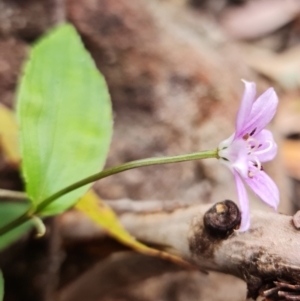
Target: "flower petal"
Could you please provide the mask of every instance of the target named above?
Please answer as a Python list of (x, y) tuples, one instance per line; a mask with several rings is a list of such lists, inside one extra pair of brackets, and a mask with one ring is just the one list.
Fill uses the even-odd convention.
[(234, 134), (232, 135), (228, 138), (220, 143), (218, 147), (219, 150), (221, 150), (229, 147), (230, 146), (234, 139)]
[(237, 116), (236, 123), (236, 127), (235, 138), (239, 138), (243, 136), (239, 134), (242, 132), (243, 128), (247, 121), (250, 115), (251, 109), (255, 99), (256, 93), (256, 87), (255, 83), (242, 80), (243, 81), (245, 85), (245, 89), (241, 103)]
[(234, 140), (234, 135), (231, 135), (229, 138), (221, 142), (218, 147), (218, 154), (220, 162), (226, 165), (231, 170), (236, 169), (242, 176), (246, 177), (248, 174), (248, 157), (247, 142), (242, 139), (238, 139)]
[(278, 103), (278, 98), (276, 93), (273, 88), (270, 88), (264, 92), (253, 104), (250, 116), (241, 131), (240, 135), (242, 136), (255, 130), (256, 133), (259, 133), (263, 129), (264, 129), (274, 116), (275, 115)]
[(241, 224), (239, 230), (240, 232), (244, 232), (248, 230), (250, 226), (250, 217), (249, 202), (246, 190), (244, 184), (241, 179), (237, 172), (234, 171), (234, 176), (236, 184), (237, 191), (240, 207), (242, 217)]
[(264, 129), (254, 137), (260, 147), (256, 148), (258, 149), (253, 152), (253, 155), (261, 162), (265, 162), (273, 160), (277, 153), (277, 145), (274, 140), (273, 137), (272, 133), (268, 130)]
[[(242, 139), (238, 139), (233, 141), (229, 147), (222, 149), (219, 150), (218, 154), (222, 162), (236, 170), (245, 178), (248, 174), (248, 154), (246, 141)], [(229, 161), (222, 160), (223, 158), (227, 160)]]
[(252, 178), (246, 177), (248, 178), (244, 178), (245, 181), (254, 192), (267, 204), (276, 210), (278, 206), (279, 202), (279, 191), (277, 186), (271, 178), (263, 171), (259, 171)]

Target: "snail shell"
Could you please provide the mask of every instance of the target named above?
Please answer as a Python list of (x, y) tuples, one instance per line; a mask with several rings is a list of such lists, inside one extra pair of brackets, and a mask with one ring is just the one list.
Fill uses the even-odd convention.
[(225, 201), (214, 204), (204, 215), (204, 224), (206, 229), (212, 234), (223, 236), (226, 236), (230, 234), (240, 226), (241, 220), (241, 214), (239, 209), (237, 205), (233, 202), (229, 200), (225, 200)]

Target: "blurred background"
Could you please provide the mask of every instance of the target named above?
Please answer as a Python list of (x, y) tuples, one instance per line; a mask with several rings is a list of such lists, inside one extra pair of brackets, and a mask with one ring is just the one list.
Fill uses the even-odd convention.
[[(241, 79), (256, 82), (259, 94), (270, 86), (274, 87), (280, 99), (278, 112), (270, 127), (280, 148), (276, 159), (264, 167), (280, 187), (281, 195), (280, 213), (292, 214), (299, 209), (300, 179), (300, 0), (35, 0), (0, 0), (0, 96), (1, 110), (14, 110), (16, 84), (31, 45), (48, 30), (57, 24), (68, 21), (74, 24), (100, 70), (105, 76), (112, 98), (114, 114), (114, 134), (107, 167), (142, 158), (180, 154), (213, 148), (233, 133), (236, 115), (243, 90)], [(137, 254), (107, 236), (99, 235), (75, 212), (70, 211), (60, 217), (46, 219), (47, 235), (37, 241), (31, 233), (0, 253), (0, 262), (6, 281), (6, 300), (110, 301), (115, 300), (142, 301), (245, 300), (246, 284), (231, 276), (214, 273), (207, 275), (198, 272), (187, 271), (169, 262)], [(127, 198), (135, 201), (154, 200), (163, 202), (212, 203), (228, 199), (237, 200), (233, 178), (229, 171), (214, 160), (198, 161), (137, 169), (105, 179), (95, 184), (94, 189), (103, 199), (112, 201)], [(19, 164), (7, 158), (2, 146), (0, 156), (0, 189), (23, 190), (23, 184), (19, 174)], [(269, 210), (251, 194), (251, 209)], [(0, 113), (0, 128), (9, 136), (10, 130)], [(76, 236), (71, 229), (75, 219), (80, 224), (81, 234)]]

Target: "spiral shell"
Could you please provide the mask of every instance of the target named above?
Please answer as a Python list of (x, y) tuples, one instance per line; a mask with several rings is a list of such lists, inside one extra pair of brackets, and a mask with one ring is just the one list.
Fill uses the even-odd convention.
[(212, 234), (224, 236), (231, 234), (234, 230), (238, 229), (241, 222), (241, 214), (239, 209), (237, 205), (233, 202), (229, 200), (225, 200), (225, 201), (214, 204), (204, 215), (204, 224), (206, 229)]

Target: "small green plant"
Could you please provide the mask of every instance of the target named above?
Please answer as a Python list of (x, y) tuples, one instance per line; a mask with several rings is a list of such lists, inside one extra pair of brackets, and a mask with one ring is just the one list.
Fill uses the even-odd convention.
[[(35, 226), (41, 236), (45, 230), (42, 220), (45, 216), (60, 214), (76, 204), (79, 200), (88, 190), (94, 181), (126, 170), (143, 166), (199, 159), (209, 157), (216, 157), (216, 150), (207, 152), (164, 158), (153, 158), (134, 161), (102, 171), (108, 152), (112, 134), (113, 121), (110, 97), (104, 78), (98, 70), (89, 53), (85, 48), (78, 34), (72, 25), (64, 24), (54, 29), (39, 40), (32, 48), (19, 83), (17, 98), (17, 112), (22, 165), (22, 173), (26, 186), (26, 192), (23, 203), (17, 202), (0, 202), (0, 250), (8, 246), (31, 228)], [(186, 264), (183, 260), (174, 256), (148, 247), (138, 242), (125, 231), (109, 207), (103, 205), (101, 211), (97, 206), (97, 201), (102, 202), (91, 192), (78, 204), (78, 209), (84, 212), (93, 220), (107, 229), (110, 234), (126, 244), (146, 254), (155, 255)], [(0, 277), (0, 301), (3, 290), (3, 277)]]
[[(0, 202), (0, 250), (6, 247), (35, 225), (39, 235), (43, 235), (45, 228), (41, 218), (46, 216), (61, 214), (81, 200), (76, 207), (105, 229), (113, 236), (129, 246), (143, 253), (168, 258), (183, 264), (188, 264), (175, 256), (148, 247), (138, 242), (124, 230), (112, 211), (104, 204), (100, 210), (98, 203), (102, 201), (92, 192), (87, 193), (93, 182), (111, 175), (131, 169), (145, 166), (211, 158), (218, 158), (234, 172), (242, 211), (242, 223), (239, 231), (247, 231), (250, 225), (248, 201), (242, 178), (259, 197), (276, 209), (279, 201), (279, 193), (276, 186), (263, 170), (261, 163), (272, 160), (278, 150), (271, 133), (263, 128), (273, 117), (276, 111), (278, 100), (274, 89), (269, 89), (255, 101), (255, 84), (247, 82), (242, 104), (238, 114), (236, 132), (215, 149), (188, 154), (169, 157), (141, 159), (103, 170), (109, 149), (113, 125), (111, 101), (105, 81), (72, 25), (66, 24), (57, 27), (39, 41), (32, 49), (19, 84), (17, 100), (17, 107), (22, 165), (22, 172), (26, 185), (26, 192), (23, 203), (9, 202)], [(0, 301), (3, 299), (4, 281), (0, 273)]]

